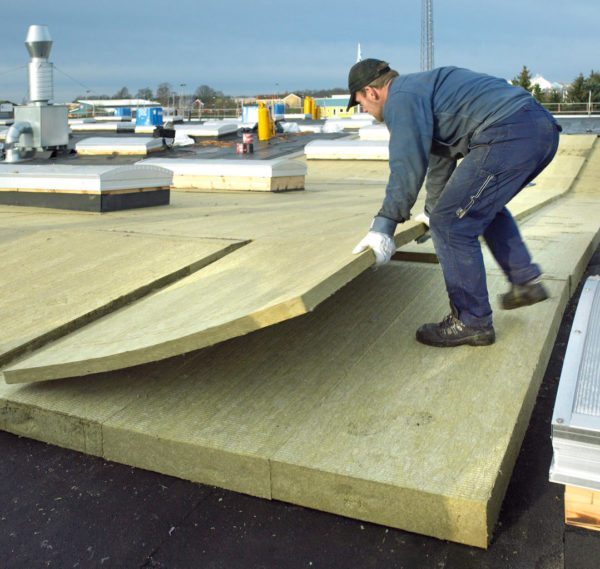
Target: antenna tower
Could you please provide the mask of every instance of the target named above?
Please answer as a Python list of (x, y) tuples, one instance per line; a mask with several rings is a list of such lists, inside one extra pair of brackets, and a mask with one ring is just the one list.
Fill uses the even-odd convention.
[(421, 29), (421, 49), (420, 53), (421, 61), (421, 71), (427, 71), (434, 68), (434, 52), (433, 29), (433, 0), (422, 0)]

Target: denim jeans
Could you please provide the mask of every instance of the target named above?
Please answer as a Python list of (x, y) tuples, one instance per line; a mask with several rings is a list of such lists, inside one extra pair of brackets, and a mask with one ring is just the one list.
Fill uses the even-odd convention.
[(550, 163), (557, 150), (559, 135), (559, 128), (550, 114), (533, 100), (509, 117), (474, 135), (469, 143), (469, 152), (452, 174), (430, 216), (430, 229), (450, 300), (462, 322), (472, 327), (485, 327), (492, 324), (492, 312), (488, 296), (485, 270), (479, 237), (483, 236), (491, 252), (511, 283), (522, 284), (541, 275), (540, 268), (533, 263), (513, 218), (505, 205)]

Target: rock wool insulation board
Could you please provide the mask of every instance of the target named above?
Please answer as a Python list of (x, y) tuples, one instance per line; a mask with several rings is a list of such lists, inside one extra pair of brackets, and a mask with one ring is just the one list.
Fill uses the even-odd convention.
[(11, 242), (0, 250), (0, 264), (3, 276), (0, 291), (3, 300), (2, 307), (0, 346), (0, 365), (16, 355), (25, 352), (76, 329), (163, 286), (190, 274), (240, 246), (241, 242), (218, 240), (195, 240), (175, 237), (132, 234), (127, 232), (66, 230), (41, 231)]
[(158, 151), (163, 149), (162, 139), (158, 138), (138, 137), (122, 137), (118, 138), (102, 137), (92, 137), (82, 140), (76, 144), (76, 150), (79, 155), (108, 155), (112, 154), (123, 155), (146, 155), (152, 152)]
[(0, 164), (0, 204), (61, 208), (100, 212), (139, 207), (168, 204), (172, 175), (170, 171), (158, 167), (126, 165), (122, 166), (89, 165), (75, 166), (61, 164), (49, 165), (9, 164)]
[[(439, 319), (447, 310), (447, 299), (439, 269), (404, 263), (364, 273), (310, 314), (201, 351), (149, 365), (96, 375), (93, 382), (84, 378), (22, 386), (0, 385), (0, 428), (127, 464), (254, 495), (293, 503), (481, 547), (487, 546), (525, 429), (566, 298), (566, 286), (560, 281), (549, 283), (553, 299), (519, 312), (497, 312), (498, 342), (487, 349), (464, 347), (450, 351), (432, 349), (414, 342), (414, 330), (419, 323)], [(500, 277), (489, 277), (492, 296), (506, 289)]]
[[(325, 298), (365, 269), (372, 261), (372, 256), (367, 260), (350, 254), (356, 239), (355, 233), (347, 229), (356, 225), (355, 216), (363, 209), (361, 193), (358, 202), (348, 190), (353, 184), (348, 181), (341, 200), (336, 188), (282, 202), (270, 202), (270, 210), (259, 204), (256, 210), (248, 209), (244, 215), (239, 215), (239, 210), (221, 210), (212, 203), (208, 209), (201, 208), (202, 227), (215, 236), (228, 237), (244, 235), (251, 240), (257, 228), (274, 233), (267, 239), (261, 238), (193, 275), (35, 352), (22, 361), (10, 365), (4, 372), (7, 382), (41, 381), (117, 369), (164, 358), (207, 346), (301, 314), (312, 309)], [(197, 217), (165, 225), (159, 220), (152, 222), (147, 231), (187, 231), (187, 227), (198, 229)], [(581, 267), (585, 260), (582, 252), (588, 252), (598, 230), (582, 234), (571, 251)], [(409, 242), (423, 231), (423, 225), (410, 222), (400, 226), (396, 237), (398, 244)], [(335, 232), (329, 212), (334, 205), (339, 216), (340, 238), (330, 239)], [(376, 188), (361, 184), (360, 179), (354, 179), (354, 184), (366, 191), (375, 192)], [(537, 200), (554, 199), (552, 192), (539, 192)], [(207, 211), (218, 212), (213, 223)], [(333, 181), (339, 177), (334, 168), (330, 173)], [(570, 210), (576, 221), (582, 216), (574, 210)], [(539, 201), (532, 201), (528, 207), (539, 208)], [(323, 234), (322, 227), (326, 220), (329, 234)], [(345, 167), (347, 179), (351, 181), (350, 168)], [(564, 273), (557, 273), (558, 278), (568, 278)], [(285, 228), (286, 237), (278, 227)]]
[(368, 140), (326, 140), (320, 141), (316, 140), (308, 143), (305, 147), (305, 155), (307, 159), (312, 160), (322, 159), (323, 160), (388, 160), (389, 156), (388, 143), (384, 141)]
[[(162, 289), (156, 309), (136, 302), (106, 317), (120, 317), (110, 324), (116, 327), (94, 347), (81, 345), (58, 367), (51, 363), (54, 377), (80, 374), (72, 366), (82, 369), (88, 367), (81, 355), (94, 353), (94, 367), (108, 365), (110, 369), (144, 361), (152, 361), (198, 348), (290, 318), (311, 309), (373, 263), (374, 257), (370, 251), (358, 256), (350, 253), (364, 233), (381, 198), (381, 186), (362, 187), (362, 183), (348, 175), (354, 165), (346, 165), (340, 169), (349, 179), (344, 187), (316, 184), (310, 191), (282, 193), (258, 192), (176, 193), (176, 202), (170, 208), (156, 208), (95, 217), (52, 212), (52, 217), (40, 211), (24, 216), (9, 208), (0, 211), (0, 233), (16, 240), (35, 228), (75, 226), (83, 231), (95, 229), (112, 230), (159, 236), (177, 236), (195, 239), (223, 239), (227, 241), (251, 241), (244, 254), (232, 256), (228, 261), (204, 273), (198, 281), (182, 278), (177, 284)], [(422, 226), (411, 222), (398, 229), (397, 240), (401, 244), (422, 234)], [(129, 308), (143, 311), (150, 325), (146, 333), (126, 314)], [(116, 329), (128, 329), (133, 342), (131, 353), (116, 335)], [(39, 349), (59, 349), (60, 340)], [(161, 310), (170, 313), (161, 325)], [(337, 178), (340, 174), (334, 168), (333, 175)], [(139, 168), (157, 168), (152, 166), (135, 166)]]
[(158, 166), (170, 170), (173, 174), (172, 188), (180, 190), (206, 190), (277, 191), (300, 190), (305, 187), (306, 164), (297, 160), (282, 159), (264, 160), (221, 160), (183, 159), (166, 159), (156, 158), (141, 161), (137, 164)]
[[(328, 237), (321, 238), (257, 242), (249, 244), (203, 269), (53, 343), (3, 370), (5, 380), (10, 383), (47, 380), (91, 374), (140, 364), (195, 350), (306, 313), (372, 264), (372, 254), (357, 256), (350, 254), (355, 238), (341, 238), (333, 245)], [(421, 231), (414, 225), (398, 236), (399, 243), (414, 238)], [(278, 255), (281, 250), (303, 250), (303, 259), (300, 264), (294, 255)]]
[[(3, 370), (34, 382), (28, 385), (0, 384), (0, 428), (128, 464), (263, 497), (278, 499), (485, 548), (497, 516), (569, 291), (566, 274), (575, 274), (578, 249), (561, 256), (565, 268), (547, 283), (552, 298), (534, 306), (507, 312), (498, 310), (493, 299), (506, 288), (505, 278), (491, 271), (488, 277), (498, 341), (491, 347), (438, 350), (417, 344), (413, 332), (423, 322), (439, 320), (449, 310), (440, 268), (399, 262), (372, 272), (373, 254), (350, 255), (380, 204), (386, 178), (375, 163), (321, 163), (304, 193), (176, 193), (174, 206), (99, 216), (57, 212), (16, 212), (0, 207), (0, 236), (13, 245), (36, 229), (115, 231), (160, 237), (231, 239), (241, 236), (252, 241), (204, 268), (29, 354)], [(598, 205), (592, 176), (586, 167), (573, 194)], [(396, 239), (406, 242), (422, 233), (421, 225), (408, 222), (401, 227)], [(97, 374), (60, 381), (36, 381), (63, 374), (83, 375), (92, 371)], [(565, 206), (559, 223), (568, 225), (578, 210)], [(562, 252), (565, 233), (556, 233), (556, 248)], [(146, 364), (108, 372), (111, 368), (138, 362)], [(132, 347), (135, 359), (131, 362), (124, 346)], [(202, 273), (208, 276), (204, 288), (197, 277)], [(29, 270), (28, 265), (15, 263), (15, 270)], [(551, 205), (558, 208), (566, 197)]]

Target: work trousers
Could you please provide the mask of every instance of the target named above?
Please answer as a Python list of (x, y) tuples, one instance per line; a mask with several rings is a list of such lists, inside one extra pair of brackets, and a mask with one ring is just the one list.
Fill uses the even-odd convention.
[[(483, 236), (491, 252), (511, 283), (523, 284), (541, 275), (540, 267), (534, 264), (511, 214), (505, 205), (550, 163), (558, 148), (559, 129), (552, 116), (534, 100), (515, 113), (472, 137), (468, 153), (452, 174), (430, 216), (430, 229), (450, 300), (462, 322), (472, 327), (486, 327), (492, 325), (492, 312), (488, 295), (485, 270), (479, 237)], [(544, 192), (543, 188), (533, 186), (529, 191)]]

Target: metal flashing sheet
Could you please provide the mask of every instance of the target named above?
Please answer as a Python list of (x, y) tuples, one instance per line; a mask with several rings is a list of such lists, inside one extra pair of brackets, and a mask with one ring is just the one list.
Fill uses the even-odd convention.
[(40, 191), (90, 193), (95, 193), (136, 188), (167, 188), (171, 185), (172, 173), (168, 170), (157, 166), (141, 165), (102, 166), (90, 165), (75, 166), (58, 164), (39, 165), (21, 164), (0, 164), (0, 191)]
[(576, 479), (580, 485), (600, 490), (600, 276), (593, 276), (588, 278), (583, 288), (576, 312), (568, 344), (560, 380), (552, 421), (552, 434), (554, 454), (554, 460), (550, 473), (550, 479), (555, 482), (572, 483)]

